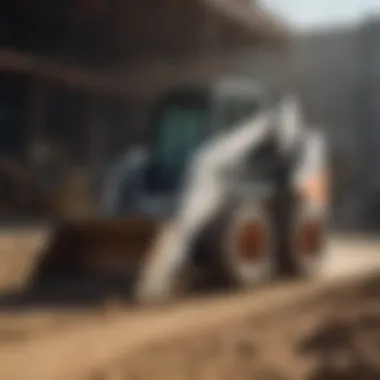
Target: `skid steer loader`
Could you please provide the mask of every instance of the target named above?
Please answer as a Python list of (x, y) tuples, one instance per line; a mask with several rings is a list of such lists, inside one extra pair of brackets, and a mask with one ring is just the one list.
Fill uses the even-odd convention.
[(35, 278), (38, 284), (46, 284), (53, 280), (80, 277), (122, 278), (130, 281), (135, 299), (142, 302), (155, 302), (171, 299), (191, 289), (198, 272), (209, 278), (236, 286), (247, 287), (272, 279), (279, 274), (312, 275), (318, 267), (322, 255), (327, 206), (326, 193), (326, 173), (324, 143), (321, 133), (304, 125), (297, 99), (288, 96), (275, 103), (268, 101), (257, 86), (245, 80), (225, 80), (213, 86), (175, 89), (159, 100), (150, 117), (148, 129), (150, 134), (147, 146), (131, 150), (105, 176), (103, 198), (104, 218), (66, 222), (59, 226), (45, 250)]

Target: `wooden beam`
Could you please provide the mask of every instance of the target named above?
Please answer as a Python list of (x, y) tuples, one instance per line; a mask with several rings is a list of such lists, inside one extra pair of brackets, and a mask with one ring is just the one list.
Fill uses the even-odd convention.
[(33, 78), (34, 80), (31, 81), (29, 96), (29, 108), (27, 120), (29, 121), (29, 127), (28, 129), (30, 138), (33, 139), (33, 138), (42, 136), (44, 132), (45, 119), (44, 118), (45, 111), (46, 87), (46, 83), (42, 81), (38, 81)]
[(0, 70), (12, 72), (33, 77), (42, 80), (71, 87), (84, 92), (100, 94), (128, 95), (134, 98), (144, 96), (152, 91), (186, 82), (200, 81), (217, 76), (235, 67), (240, 58), (245, 56), (240, 50), (235, 53), (231, 52), (222, 54), (212, 53), (171, 58), (147, 56), (116, 68), (96, 72), (77, 66), (63, 66), (45, 59), (33, 56), (5, 50), (0, 50)]
[(38, 155), (41, 153), (34, 150), (36, 149), (40, 149), (40, 143), (44, 137), (45, 131), (45, 124), (46, 122), (45, 117), (46, 113), (45, 104), (47, 94), (46, 89), (47, 86), (45, 82), (40, 80), (33, 78), (31, 82), (30, 89), (28, 96), (28, 101), (26, 119), (26, 146), (25, 157), (28, 163), (31, 164), (31, 170), (36, 174), (40, 168), (40, 161), (36, 154)]
[[(85, 62), (89, 60), (96, 61), (99, 56), (106, 57), (105, 61), (126, 60), (130, 55), (145, 54), (181, 54), (191, 51), (195, 52), (202, 43), (202, 29), (208, 22), (212, 23), (218, 18), (215, 40), (209, 46), (223, 46), (221, 36), (227, 29), (228, 37), (234, 35), (234, 46), (245, 45), (256, 46), (258, 41), (275, 42), (281, 41), (287, 32), (281, 21), (256, 6), (250, 7), (250, 1), (232, 0), (211, 0), (115, 1), (104, 0), (97, 2), (75, 0), (64, 8), (65, 1), (59, 1), (53, 5), (45, 0), (38, 0), (24, 5), (33, 18), (33, 22), (41, 26), (41, 33), (46, 32), (49, 25), (56, 23), (62, 24), (62, 32), (53, 45), (47, 42), (44, 46), (48, 46), (58, 54), (73, 54)], [(67, 41), (65, 49), (58, 46)]]
[[(107, 156), (108, 140), (108, 136), (107, 129), (102, 119), (99, 105), (101, 98), (94, 94), (89, 94), (87, 100), (86, 117), (85, 126), (84, 124), (86, 139), (86, 148), (87, 152), (86, 157), (87, 161), (86, 163), (89, 170), (89, 182), (91, 196), (97, 199), (101, 190), (101, 175), (102, 175)], [(101, 211), (99, 210), (94, 210), (94, 212)]]
[(222, 15), (226, 18), (234, 22), (237, 28), (246, 29), (251, 35), (253, 40), (261, 40), (266, 43), (275, 45), (282, 44), (291, 38), (291, 31), (282, 20), (274, 15), (269, 13), (256, 4), (250, 5), (253, 3), (246, 1), (218, 0), (202, 0), (204, 6), (212, 12), (216, 12)]
[(183, 84), (203, 84), (207, 82), (215, 80), (225, 75), (229, 75), (237, 69), (241, 65), (241, 61), (252, 55), (251, 49), (244, 52), (239, 50), (234, 54), (216, 54), (211, 53), (207, 54), (199, 54), (195, 56), (167, 59), (162, 59), (149, 62), (131, 63), (125, 69), (120, 71), (120, 83), (131, 92), (129, 93), (143, 96), (152, 92), (158, 92), (168, 87)]

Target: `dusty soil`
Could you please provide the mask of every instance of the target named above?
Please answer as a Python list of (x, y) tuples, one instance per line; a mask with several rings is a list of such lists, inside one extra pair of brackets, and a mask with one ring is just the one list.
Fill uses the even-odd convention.
[(49, 232), (47, 228), (14, 228), (8, 227), (0, 230), (0, 292), (2, 293), (23, 288), (28, 285), (28, 281), (32, 273), (34, 265), (39, 253), (46, 242)]
[(75, 307), (71, 307), (73, 300), (65, 298), (60, 295), (54, 299), (47, 294), (35, 294), (29, 291), (30, 282), (32, 278), (41, 253), (50, 235), (49, 226), (32, 228), (7, 227), (0, 230), (0, 348), (12, 344), (25, 343), (34, 339), (64, 331), (78, 325), (100, 320), (106, 316), (107, 302), (102, 300), (96, 300), (97, 307), (90, 307), (79, 299), (76, 303)]
[[(231, 297), (180, 305), (176, 308), (161, 310), (132, 312), (115, 306), (108, 313), (102, 314), (99, 309), (85, 314), (63, 318), (63, 312), (50, 320), (56, 323), (57, 329), (49, 329), (49, 322), (41, 324), (41, 329), (26, 340), (0, 345), (0, 378), (25, 379), (75, 379), (79, 380), (180, 379), (290, 379), (340, 379), (345, 380), (380, 379), (379, 359), (380, 355), (380, 275), (333, 288), (309, 299), (305, 298), (305, 292), (300, 299), (277, 308), (266, 309), (263, 304), (253, 308), (247, 301), (276, 302), (275, 298), (260, 294)], [(218, 323), (223, 311), (232, 315), (228, 322)], [(295, 287), (294, 297), (298, 297), (300, 287)]]
[[(41, 304), (29, 299), (11, 307), (2, 305), (0, 312), (0, 379), (4, 368), (9, 367), (11, 376), (4, 376), (15, 380), (66, 379), (62, 374), (72, 366), (75, 370), (83, 363), (87, 370), (74, 372), (79, 376), (68, 376), (67, 379), (91, 380), (200, 379), (209, 380), (216, 379), (301, 380), (324, 379), (380, 379), (380, 277), (367, 277), (354, 286), (343, 285), (308, 301), (293, 302), (291, 306), (264, 313), (261, 304), (274, 303), (285, 297), (298, 298), (300, 284), (294, 294), (290, 288), (283, 297), (277, 288), (271, 293), (277, 293), (277, 298), (260, 290), (255, 294), (200, 302), (180, 308), (176, 311), (132, 312), (112, 300), (82, 307), (51, 303)], [(26, 288), (38, 250), (44, 242), (44, 232), (26, 232), (0, 233), (0, 288), (4, 294)], [(230, 321), (214, 326), (212, 321), (219, 319), (220, 313), (231, 314)], [(377, 243), (365, 249), (359, 245), (354, 249), (362, 255), (379, 247)], [(125, 345), (127, 339), (138, 341), (145, 337), (145, 344), (132, 349), (133, 344)], [(343, 263), (339, 255), (334, 255), (332, 267)], [(149, 335), (158, 337), (149, 344)], [(357, 261), (353, 260), (350, 267), (356, 267)], [(241, 308), (238, 313), (231, 310)], [(255, 310), (250, 302), (256, 303)]]
[(228, 324), (221, 328), (188, 337), (168, 340), (128, 355), (122, 355), (107, 366), (99, 369), (87, 379), (206, 379), (249, 379), (272, 380), (318, 379), (322, 380), (335, 379), (349, 380), (380, 379), (380, 279), (371, 279), (347, 292), (343, 289), (320, 300), (287, 309), (273, 315), (251, 316)]

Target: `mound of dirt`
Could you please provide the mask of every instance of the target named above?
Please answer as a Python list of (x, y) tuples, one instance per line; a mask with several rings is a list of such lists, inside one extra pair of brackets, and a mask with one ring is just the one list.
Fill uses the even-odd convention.
[(228, 380), (232, 379), (283, 380), (321, 380), (338, 379), (347, 380), (380, 379), (380, 280), (375, 280), (359, 288), (345, 292), (341, 290), (339, 294), (334, 294), (298, 308), (292, 308), (275, 315), (251, 318), (235, 322), (220, 329), (181, 339), (168, 337), (166, 341), (130, 355), (121, 356), (107, 367), (93, 374), (90, 379), (107, 379), (134, 380), (157, 379), (176, 380), (181, 379)]
[[(98, 308), (81, 301), (79, 308), (59, 299), (45, 303), (38, 300), (20, 300), (10, 302), (7, 296), (0, 305), (0, 367), (1, 377), (22, 380), (26, 378), (89, 380), (201, 379), (314, 380), (334, 379), (351, 380), (380, 379), (380, 278), (369, 279), (362, 276), (353, 286), (343, 285), (338, 281), (338, 289), (324, 293), (305, 302), (305, 297), (313, 293), (307, 291), (298, 303), (297, 294), (303, 294), (308, 285), (302, 282), (289, 287), (280, 283), (270, 289), (257, 290), (251, 294), (214, 299), (210, 298), (178, 305), (178, 309), (157, 312), (135, 311), (113, 306)], [(30, 233), (0, 233), (0, 256), (3, 265), (0, 269), (0, 288), (8, 297), (9, 289), (23, 289), (38, 257), (38, 247), (44, 239)], [(365, 262), (367, 266), (375, 269), (379, 244), (357, 245), (350, 243), (335, 249), (329, 265), (333, 268), (343, 265), (343, 273)], [(283, 299), (296, 301), (291, 305), (277, 307)], [(274, 308), (261, 305), (276, 305), (276, 312), (263, 312)], [(184, 326), (194, 326), (186, 333)], [(145, 345), (137, 344), (141, 338)], [(217, 318), (221, 316), (229, 315), (229, 318)], [(219, 323), (212, 328), (211, 322)], [(320, 279), (322, 284), (328, 280)]]

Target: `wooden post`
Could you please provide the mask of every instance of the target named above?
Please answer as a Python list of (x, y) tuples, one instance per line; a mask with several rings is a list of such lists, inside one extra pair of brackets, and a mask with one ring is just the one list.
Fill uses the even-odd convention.
[(100, 205), (99, 203), (102, 183), (102, 175), (104, 171), (107, 158), (107, 152), (108, 140), (107, 131), (103, 122), (102, 117), (100, 104), (101, 96), (94, 94), (90, 94), (88, 100), (86, 130), (87, 152), (87, 158), (89, 178), (91, 189), (91, 194), (94, 198), (96, 204), (94, 212), (97, 212)]
[(36, 160), (36, 153), (33, 149), (37, 148), (36, 143), (39, 143), (44, 136), (45, 132), (45, 110), (46, 84), (41, 78), (33, 78), (31, 82), (26, 116), (27, 130), (25, 139), (26, 141), (26, 149), (25, 156), (27, 161), (27, 165), (32, 168), (33, 171), (38, 169), (38, 160)]

